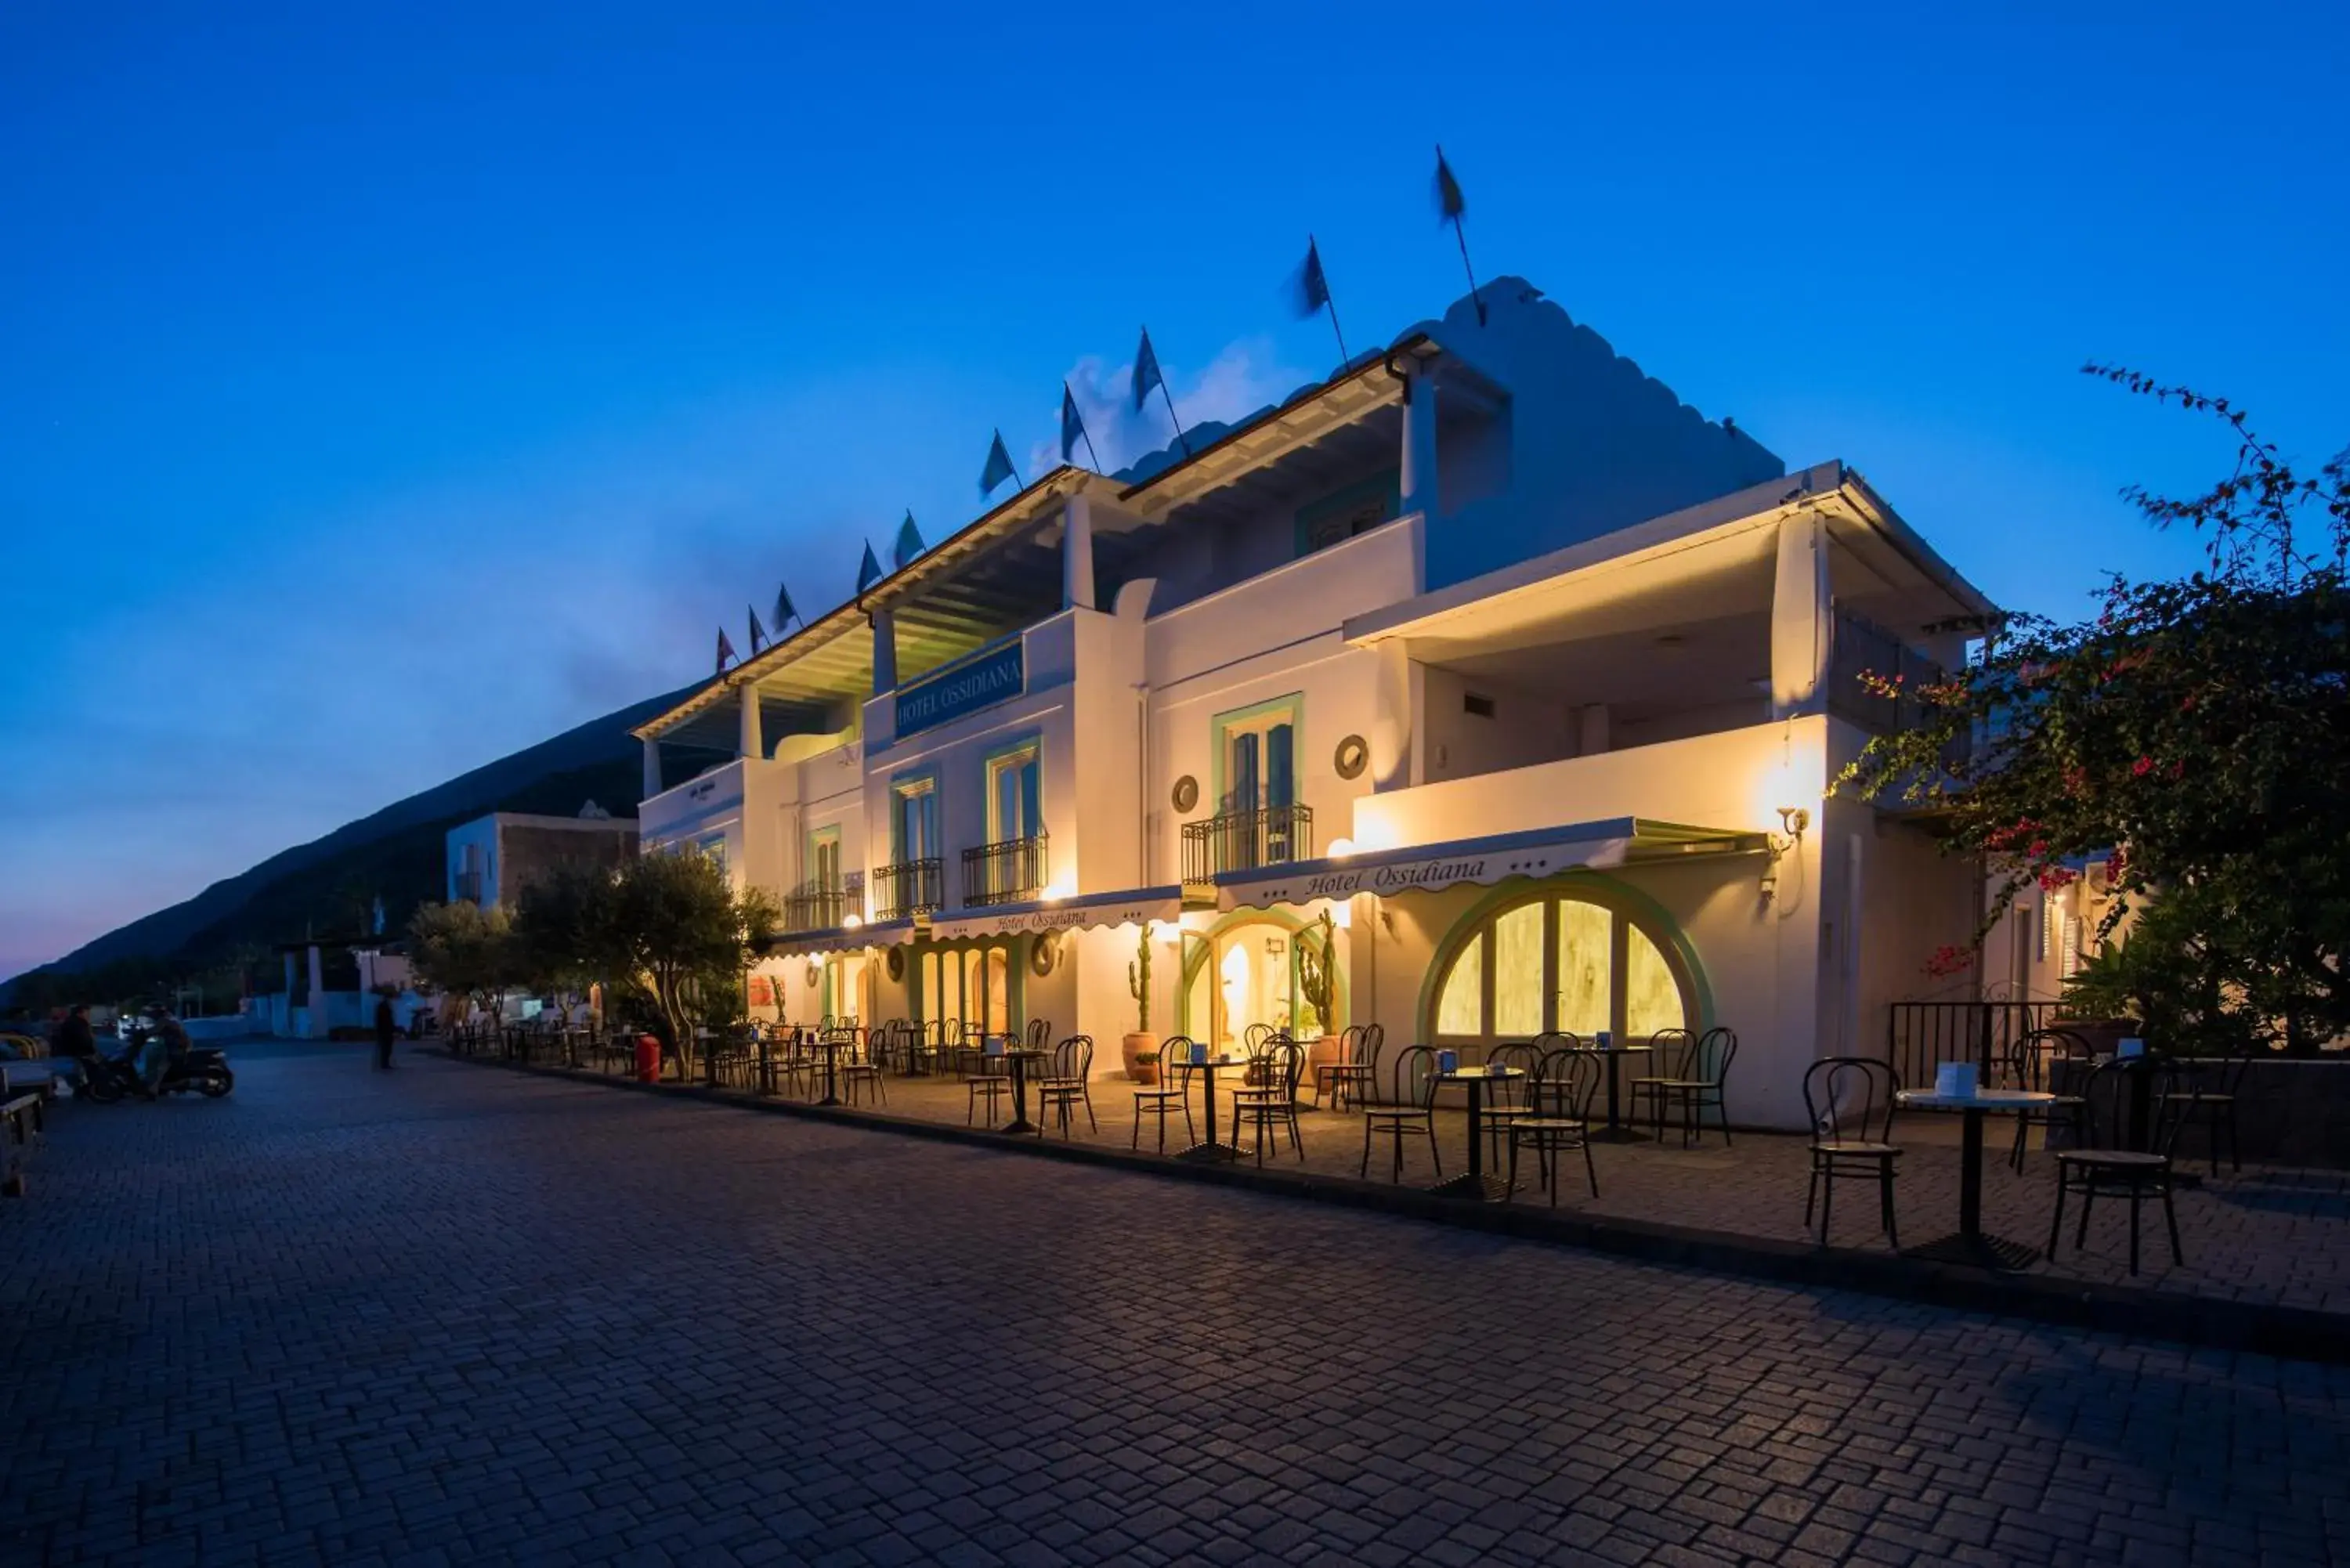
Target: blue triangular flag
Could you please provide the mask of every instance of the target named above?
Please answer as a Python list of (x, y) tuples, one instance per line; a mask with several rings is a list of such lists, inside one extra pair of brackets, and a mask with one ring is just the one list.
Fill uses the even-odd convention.
[(715, 673), (723, 674), (729, 661), (735, 658), (735, 652), (723, 628), (717, 632)]
[(1299, 277), (1297, 305), (1299, 317), (1311, 317), (1330, 303), (1330, 294), (1315, 242), (1309, 236), (1309, 249)]
[(1081, 414), (1066, 382), (1065, 380), (1061, 419), (1060, 451), (1064, 463), (1071, 461), (1074, 449), (1079, 441), (1087, 439)]
[(797, 614), (788, 592), (787, 586), (779, 585), (774, 608), (774, 619), (776, 630), (780, 632)]
[(865, 545), (858, 578), (857, 592), (860, 595), (883, 577), (883, 571), (868, 541)]
[(983, 496), (991, 493), (1006, 479), (1017, 477), (999, 429), (994, 434), (979, 484)]
[(751, 653), (755, 654), (760, 650), (762, 644), (768, 640), (765, 629), (762, 625), (754, 607), (747, 607), (748, 621), (748, 646)]
[(1134, 407), (1138, 411), (1143, 407), (1148, 392), (1154, 388), (1163, 385), (1161, 372), (1146, 327), (1142, 331), (1133, 372), (1132, 393)]
[(910, 508), (901, 523), (893, 547), (893, 565), (900, 570), (922, 552), (925, 546)]

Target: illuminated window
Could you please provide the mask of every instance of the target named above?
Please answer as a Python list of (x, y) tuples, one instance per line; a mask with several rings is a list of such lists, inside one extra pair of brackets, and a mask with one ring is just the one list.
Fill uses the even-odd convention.
[(1549, 1029), (1589, 1037), (1606, 1029), (1627, 1038), (1646, 1037), (1664, 1029), (1690, 1027), (1695, 1018), (1691, 981), (1678, 952), (1638, 918), (1616, 906), (1583, 897), (1537, 894), (1491, 912), (1454, 943), (1437, 986), (1433, 1034), (1447, 1044), (1477, 1044), (1530, 1037)]

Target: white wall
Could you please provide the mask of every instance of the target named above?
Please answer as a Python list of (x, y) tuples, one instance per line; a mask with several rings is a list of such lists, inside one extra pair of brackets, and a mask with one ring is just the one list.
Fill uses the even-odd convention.
[[(1431, 843), (1627, 815), (1738, 831), (1776, 830), (1779, 805), (1804, 806), (1818, 825), (1825, 784), (1829, 720), (1814, 717), (1394, 791), (1356, 800), (1353, 837), (1366, 848)], [(1614, 882), (1653, 899), (1679, 929), (1694, 952), (1712, 1000), (1712, 1019), (1738, 1031), (1742, 1049), (1730, 1091), (1731, 1116), (1742, 1125), (1799, 1126), (1801, 1071), (1819, 1053), (1821, 833), (1815, 827), (1780, 864), (1775, 898), (1761, 896), (1762, 856), (1745, 855), (1624, 867), (1604, 874)], [(1386, 898), (1395, 933), (1368, 910), (1358, 911), (1350, 934), (1350, 971), (1358, 984), (1356, 1017), (1383, 1023), (1392, 1048), (1419, 1036), (1425, 979), (1449, 930), (1491, 889), (1465, 888)]]

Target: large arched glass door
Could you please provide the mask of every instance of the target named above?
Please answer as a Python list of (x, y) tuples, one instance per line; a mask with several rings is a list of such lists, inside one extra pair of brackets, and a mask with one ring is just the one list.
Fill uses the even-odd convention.
[(1691, 1027), (1698, 1015), (1693, 975), (1669, 934), (1614, 900), (1552, 891), (1534, 893), (1482, 912), (1453, 934), (1440, 952), (1430, 1032), (1436, 1042), (1454, 1045), (1488, 1045), (1555, 1029), (1588, 1038), (1606, 1029), (1620, 1039), (1647, 1037), (1665, 1029)]

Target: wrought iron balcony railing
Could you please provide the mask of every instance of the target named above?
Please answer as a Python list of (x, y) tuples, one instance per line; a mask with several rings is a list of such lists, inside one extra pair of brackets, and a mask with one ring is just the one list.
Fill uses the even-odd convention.
[(942, 861), (935, 857), (880, 867), (872, 873), (878, 905), (877, 916), (883, 920), (895, 919), (934, 911), (941, 906)]
[(864, 875), (851, 872), (836, 883), (807, 882), (784, 896), (782, 929), (789, 933), (838, 929), (848, 913), (863, 914)]
[(1023, 901), (1040, 893), (1049, 881), (1048, 835), (1041, 834), (963, 849), (963, 904), (970, 909)]
[(1226, 813), (1182, 826), (1182, 878), (1188, 885), (1210, 882), (1220, 873), (1251, 869), (1311, 858), (1314, 852), (1313, 813), (1302, 803)]

